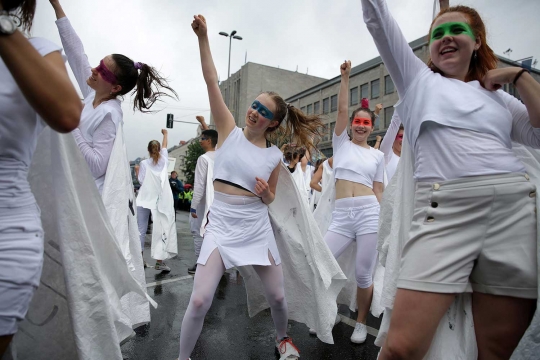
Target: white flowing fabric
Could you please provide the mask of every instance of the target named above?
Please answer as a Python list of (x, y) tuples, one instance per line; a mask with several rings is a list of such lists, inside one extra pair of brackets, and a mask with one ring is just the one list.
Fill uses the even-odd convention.
[[(385, 268), (381, 304), (386, 310), (375, 342), (376, 346), (382, 346), (387, 336), (396, 292), (403, 246), (407, 240), (414, 207), (414, 198), (415, 190), (413, 176), (413, 164), (412, 153), (405, 135), (403, 142), (402, 155), (397, 170), (384, 193), (379, 221), (378, 243), (379, 261)], [(477, 350), (472, 313), (471, 294), (460, 294), (456, 299), (440, 322), (429, 350), (424, 359), (428, 360), (451, 359), (461, 359), (465, 360), (477, 358)]]
[[(145, 291), (146, 284), (143, 261), (141, 254), (141, 247), (137, 223), (135, 199), (133, 185), (125, 143), (123, 137), (123, 125), (120, 121), (116, 129), (116, 136), (107, 169), (103, 186), (102, 197), (110, 222), (113, 227), (118, 245), (121, 250), (128, 268), (132, 275)], [(122, 341), (133, 335), (134, 328), (150, 322), (150, 311), (148, 301), (136, 293), (130, 293), (121, 298), (123, 315), (120, 320), (124, 327), (117, 327), (119, 340)]]
[(308, 191), (309, 187), (306, 187), (306, 181), (305, 176), (302, 170), (300, 161), (298, 162), (296, 166), (295, 171), (291, 174), (293, 179), (305, 202), (309, 205), (309, 195)]
[(40, 136), (29, 174), (29, 180), (39, 206), (42, 210), (42, 221), (45, 234), (45, 247), (44, 264), (40, 287), (36, 291), (26, 318), (21, 324), (12, 346), (13, 359), (79, 359), (83, 360), (122, 359), (116, 326), (121, 326), (122, 310), (120, 297), (133, 292), (155, 304), (128, 270), (100, 195), (88, 167), (71, 134), (61, 135), (47, 127)]
[(167, 167), (165, 166), (160, 173), (155, 172), (148, 165), (145, 176), (144, 183), (138, 194), (137, 205), (151, 210), (153, 223), (151, 250), (151, 258), (158, 260), (165, 260), (176, 256), (178, 252), (177, 247), (177, 237), (175, 216), (174, 201), (168, 178)]
[(207, 222), (208, 214), (210, 206), (213, 202), (214, 198), (213, 175), (214, 164), (214, 160), (207, 155), (203, 154), (208, 163), (206, 185), (205, 198), (204, 215), (201, 220), (198, 230), (200, 233), (200, 237), (204, 236), (205, 228)]
[(332, 220), (332, 212), (334, 208), (335, 198), (335, 182), (333, 170), (326, 159), (321, 166), (323, 166), (322, 181), (322, 192), (317, 207), (313, 213), (316, 222), (323, 236), (325, 235)]
[[(278, 249), (282, 262), (285, 284), (285, 292), (289, 313), (289, 319), (304, 323), (317, 331), (318, 339), (333, 345), (332, 330), (337, 312), (336, 297), (345, 283), (346, 278), (323, 240), (312, 214), (304, 203), (304, 195), (299, 192), (289, 171), (283, 163), (281, 165), (275, 200), (269, 207), (269, 214)], [(264, 296), (262, 285), (252, 266), (246, 266), (239, 269), (245, 281), (248, 300), (248, 313), (252, 317), (269, 306)]]

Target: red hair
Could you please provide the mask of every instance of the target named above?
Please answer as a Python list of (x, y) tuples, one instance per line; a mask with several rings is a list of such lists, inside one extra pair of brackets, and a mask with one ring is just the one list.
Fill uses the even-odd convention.
[[(472, 57), (470, 61), (469, 68), (465, 81), (471, 81), (476, 80), (483, 84), (483, 79), (486, 73), (490, 70), (497, 68), (498, 59), (493, 50), (488, 46), (485, 25), (479, 14), (475, 9), (465, 6), (458, 5), (441, 10), (432, 22), (430, 27), (429, 34), (431, 34), (434, 23), (440, 16), (447, 13), (456, 12), (462, 13), (468, 18), (469, 22), (468, 22), (474, 32), (476, 38), (480, 40), (481, 44), (479, 48), (476, 52), (476, 58)], [(428, 61), (428, 65), (434, 72), (442, 74), (444, 73), (434, 65), (430, 57)]]

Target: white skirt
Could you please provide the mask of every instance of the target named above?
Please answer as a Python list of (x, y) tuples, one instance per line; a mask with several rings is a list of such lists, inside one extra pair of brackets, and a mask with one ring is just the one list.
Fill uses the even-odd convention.
[(268, 255), (269, 250), (277, 266), (281, 261), (275, 240), (268, 213), (268, 206), (262, 202), (260, 198), (255, 197), (232, 195), (216, 192), (214, 201), (209, 210), (208, 221), (201, 251), (197, 263), (204, 265), (212, 253), (217, 247), (227, 270), (234, 267), (250, 265), (271, 265)]

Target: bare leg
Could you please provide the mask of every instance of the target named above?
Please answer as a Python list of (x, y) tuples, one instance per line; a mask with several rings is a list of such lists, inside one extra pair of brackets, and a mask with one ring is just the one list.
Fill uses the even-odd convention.
[(356, 265), (357, 295), (357, 299), (358, 313), (357, 322), (365, 324), (369, 310), (370, 309), (373, 295), (373, 284), (372, 280), (373, 276), (373, 270), (376, 264), (377, 254), (376, 246), (377, 242), (377, 233), (372, 233), (368, 234), (360, 235), (356, 237), (357, 246)]
[(535, 308), (536, 300), (526, 299), (504, 296), (498, 296), (475, 292), (473, 295), (473, 315), (479, 355), (478, 360), (484, 360), (509, 359), (529, 325), (534, 314)]
[(366, 324), (367, 316), (369, 312), (371, 305), (373, 294), (373, 285), (365, 289), (357, 287), (357, 303), (358, 311), (357, 322), (364, 324)]
[(4, 336), (0, 336), (0, 358), (2, 358), (10, 343), (12, 341), (13, 335), (6, 335)]
[(456, 294), (447, 294), (424, 292), (402, 289), (398, 289), (396, 295), (388, 336), (380, 354), (379, 360), (392, 360), (396, 359), (417, 360), (421, 360), (427, 352), (429, 348), (434, 334), (442, 317), (454, 300)]
[(207, 260), (206, 265), (199, 264), (194, 279), (193, 291), (182, 323), (180, 337), (180, 352), (179, 359), (183, 360), (188, 359), (201, 333), (205, 316), (211, 305), (218, 284), (222, 276), (225, 271), (225, 267), (218, 249), (215, 249)]
[(288, 310), (284, 290), (284, 282), (283, 273), (281, 265), (275, 265), (274, 260), (269, 251), (268, 256), (272, 265), (268, 266), (253, 266), (263, 284), (266, 298), (271, 308), (271, 313), (277, 333), (277, 338), (281, 339), (287, 336), (288, 316)]

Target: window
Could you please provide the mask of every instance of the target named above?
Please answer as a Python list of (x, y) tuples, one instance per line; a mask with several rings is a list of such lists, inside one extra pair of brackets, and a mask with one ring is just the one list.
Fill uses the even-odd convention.
[(358, 87), (357, 87), (350, 89), (350, 106), (352, 106), (357, 105), (359, 101), (358, 96)]
[(388, 107), (384, 109), (384, 127), (386, 130), (389, 126), (391, 122), (391, 119), (393, 115), (394, 111), (394, 107)]
[(313, 104), (314, 106), (314, 114), (320, 114), (320, 101), (318, 101)]
[(330, 139), (332, 139), (335, 128), (336, 122), (332, 122), (330, 125), (330, 135), (329, 133)]
[(329, 98), (325, 98), (327, 99), (323, 99), (323, 114), (328, 114), (330, 109), (329, 107), (330, 103)]
[(301, 107), (301, 110), (304, 114), (306, 111), (306, 107)]
[(331, 95), (331, 107), (330, 111), (332, 112), (337, 111), (337, 107), (338, 97), (337, 95), (333, 95), (332, 97)]
[(312, 104), (308, 104), (306, 108), (307, 114), (309, 114), (307, 115), (312, 114)]
[(322, 142), (326, 142), (330, 140), (329, 135), (329, 124), (325, 124), (324, 127), (323, 133), (324, 135), (322, 137)]
[(379, 97), (380, 93), (380, 81), (381, 80), (377, 79), (371, 82), (371, 99), (375, 99)]
[(360, 88), (360, 97), (361, 99), (366, 98), (368, 99), (369, 97), (368, 90), (369, 88), (367, 83), (365, 84), (363, 84)]
[(391, 75), (386, 75), (385, 78), (385, 94), (391, 94), (395, 92), (394, 84), (390, 76)]

